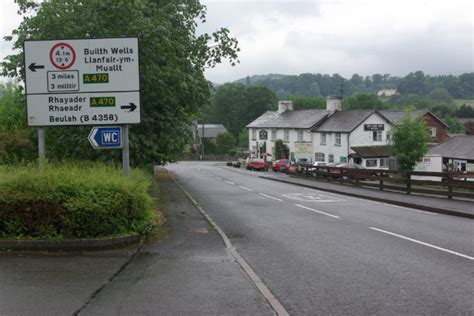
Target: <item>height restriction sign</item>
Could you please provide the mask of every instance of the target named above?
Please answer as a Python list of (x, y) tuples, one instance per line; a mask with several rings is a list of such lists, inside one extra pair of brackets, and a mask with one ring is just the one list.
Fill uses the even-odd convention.
[(140, 123), (139, 60), (138, 38), (104, 38), (100, 39), (50, 40), (24, 41), (27, 111), (28, 126), (92, 125), (133, 124)]

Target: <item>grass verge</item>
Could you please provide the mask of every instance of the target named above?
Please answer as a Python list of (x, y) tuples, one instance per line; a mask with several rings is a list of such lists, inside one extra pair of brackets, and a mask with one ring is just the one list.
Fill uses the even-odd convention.
[(66, 239), (114, 236), (135, 233), (146, 235), (156, 230), (158, 224), (155, 207), (155, 202), (149, 193), (152, 185), (152, 177), (140, 170), (133, 170), (128, 178), (123, 177), (121, 169), (109, 165), (93, 163), (79, 164), (64, 163), (58, 165), (46, 164), (41, 171), (34, 165), (20, 166), (0, 166), (0, 238)]

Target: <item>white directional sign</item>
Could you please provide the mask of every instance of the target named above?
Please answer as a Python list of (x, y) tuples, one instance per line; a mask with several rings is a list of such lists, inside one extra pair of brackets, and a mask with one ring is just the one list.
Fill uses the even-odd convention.
[(25, 41), (24, 45), (28, 126), (90, 125), (129, 124), (140, 123), (139, 63), (138, 44), (138, 38), (107, 38), (99, 39)]

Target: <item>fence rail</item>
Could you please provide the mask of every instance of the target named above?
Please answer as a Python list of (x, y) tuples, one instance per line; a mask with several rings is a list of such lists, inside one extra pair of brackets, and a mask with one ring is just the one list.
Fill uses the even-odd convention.
[(455, 198), (474, 199), (474, 173), (448, 172), (427, 172), (415, 171), (409, 172), (388, 170), (360, 169), (320, 166), (298, 166), (296, 172), (290, 175), (308, 179), (318, 180), (365, 187), (381, 190), (397, 191), (409, 194), (414, 193), (441, 196), (451, 199)]

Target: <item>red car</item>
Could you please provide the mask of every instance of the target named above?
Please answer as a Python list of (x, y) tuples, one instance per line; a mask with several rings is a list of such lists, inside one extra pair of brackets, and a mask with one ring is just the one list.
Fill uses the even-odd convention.
[(276, 172), (283, 172), (287, 170), (290, 163), (290, 160), (286, 159), (281, 159), (274, 161), (272, 165), (272, 170)]
[(333, 174), (339, 174), (343, 173), (344, 177), (349, 176), (351, 176), (364, 179), (372, 177), (376, 173), (373, 171), (369, 170), (362, 166), (357, 164), (349, 163), (341, 163), (336, 166), (336, 168), (331, 168), (330, 167), (329, 172)]
[(257, 170), (268, 171), (268, 164), (262, 159), (256, 158), (252, 158), (247, 165), (246, 169), (249, 170)]

